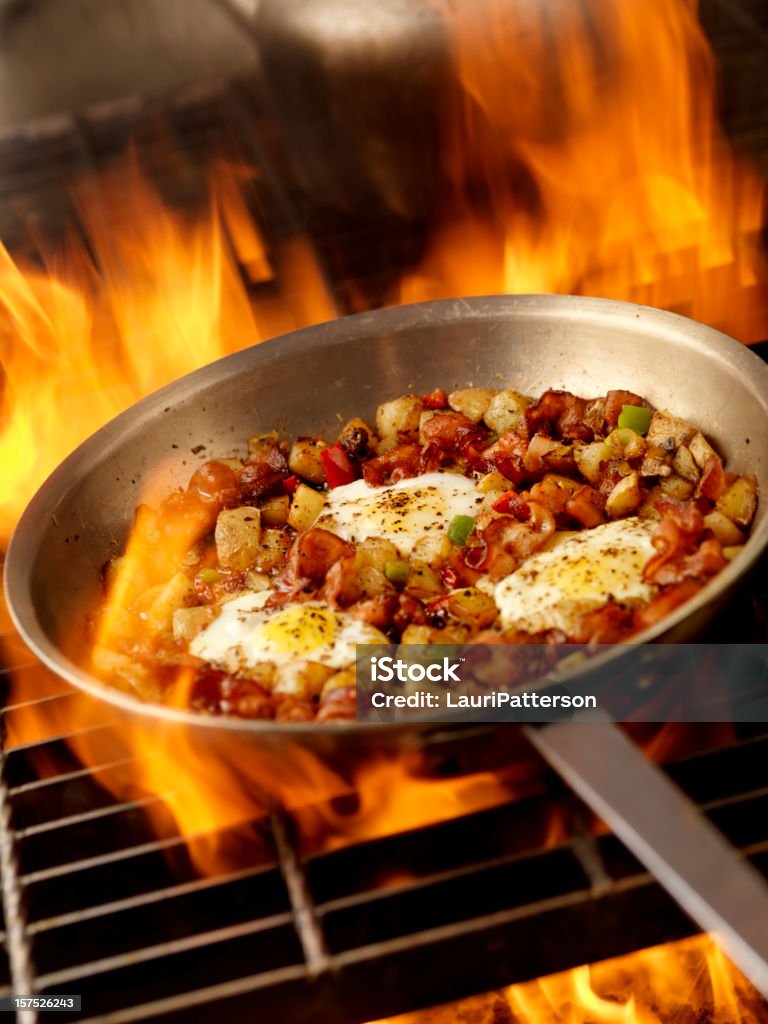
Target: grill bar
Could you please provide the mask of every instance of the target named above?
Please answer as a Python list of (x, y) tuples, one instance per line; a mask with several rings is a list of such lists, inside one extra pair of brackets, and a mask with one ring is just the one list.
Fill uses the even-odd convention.
[[(5, 925), (5, 943), (8, 955), (13, 993), (17, 995), (30, 995), (35, 991), (34, 984), (35, 973), (32, 958), (30, 937), (27, 930), (22, 887), (17, 860), (16, 837), (12, 823), (12, 810), (11, 799), (4, 779), (5, 753), (0, 747), (0, 887)], [(38, 1019), (35, 1011), (25, 1010), (18, 1013), (17, 1018), (20, 1024), (33, 1024)]]

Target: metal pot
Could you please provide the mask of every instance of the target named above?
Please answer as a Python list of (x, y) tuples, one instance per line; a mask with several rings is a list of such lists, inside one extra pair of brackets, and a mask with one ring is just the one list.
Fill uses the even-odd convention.
[[(17, 526), (6, 559), (8, 605), (18, 630), (37, 656), (61, 677), (149, 723), (184, 723), (223, 735), (259, 737), (266, 747), (290, 737), (325, 753), (397, 742), (418, 732), (414, 727), (296, 724), (204, 717), (165, 707), (147, 705), (103, 685), (62, 653), (60, 638), (71, 624), (75, 609), (86, 607), (98, 590), (102, 565), (122, 549), (148, 472), (167, 462), (167, 490), (185, 484), (199, 461), (243, 452), (237, 442), (276, 426), (286, 435), (334, 434), (340, 420), (357, 415), (372, 417), (380, 400), (399, 394), (470, 385), (508, 385), (533, 394), (554, 386), (589, 396), (614, 388), (628, 388), (698, 424), (712, 438), (734, 471), (756, 473), (762, 495), (768, 494), (768, 367), (749, 350), (714, 330), (674, 314), (614, 301), (569, 296), (511, 296), (448, 300), (375, 311), (304, 329), (224, 358), (160, 390), (110, 422), (69, 456), (35, 495)], [(692, 600), (641, 636), (641, 640), (683, 641), (697, 635), (768, 544), (768, 512), (762, 500), (746, 550)]]

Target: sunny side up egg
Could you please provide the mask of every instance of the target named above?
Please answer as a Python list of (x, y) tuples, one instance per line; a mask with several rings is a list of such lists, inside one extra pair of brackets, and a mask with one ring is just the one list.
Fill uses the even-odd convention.
[(315, 523), (316, 527), (325, 529), (350, 542), (359, 542), (371, 538), (381, 538), (392, 542), (404, 556), (410, 554), (418, 541), (431, 534), (446, 531), (452, 519), (458, 515), (477, 516), (485, 497), (478, 492), (474, 481), (456, 473), (433, 472), (380, 487), (371, 487), (362, 480), (336, 488), (329, 492), (325, 508)]
[(280, 666), (299, 660), (308, 660), (336, 670), (355, 664), (355, 644), (385, 644), (389, 642), (386, 636), (373, 627), (322, 603), (311, 601), (274, 610), (263, 608), (272, 591), (244, 594), (224, 604), (218, 617), (190, 643), (190, 653), (227, 672), (247, 674), (247, 670), (267, 661)]
[(549, 549), (531, 557), (516, 572), (493, 585), (483, 581), (477, 585), (493, 593), (503, 628), (515, 628), (533, 633), (554, 629), (571, 636), (577, 634), (582, 616), (601, 607), (611, 600), (633, 607), (648, 603), (658, 589), (643, 580), (643, 568), (655, 553), (651, 538), (656, 523), (633, 516), (574, 534)]

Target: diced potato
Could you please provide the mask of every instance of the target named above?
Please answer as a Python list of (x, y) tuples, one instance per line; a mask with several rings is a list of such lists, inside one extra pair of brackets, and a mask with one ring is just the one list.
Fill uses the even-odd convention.
[(690, 440), (689, 445), (690, 451), (695, 462), (700, 469), (703, 469), (711, 455), (716, 454), (715, 451), (700, 431), (697, 431)]
[(388, 580), (383, 571), (372, 566), (366, 566), (360, 570), (357, 577), (359, 585), (366, 597), (371, 598), (395, 592), (395, 586)]
[(248, 506), (243, 506), (238, 508), (222, 510), (217, 517), (214, 535), (218, 561), (224, 567), (242, 571), (253, 565), (259, 551), (261, 536), (261, 515), (259, 509)]
[(445, 532), (425, 535), (416, 542), (411, 553), (413, 558), (426, 564), (433, 568), (439, 567), (451, 553), (452, 546)]
[(377, 439), (373, 430), (365, 421), (359, 418), (354, 418), (346, 423), (339, 435), (338, 441), (344, 448), (347, 453), (357, 458), (367, 457), (375, 447)]
[(757, 506), (757, 486), (755, 476), (747, 475), (738, 478), (717, 501), (716, 508), (739, 526), (747, 528), (754, 517)]
[(294, 696), (302, 698), (310, 698), (321, 693), (325, 684), (335, 673), (334, 669), (316, 662), (297, 660), (277, 667), (275, 673), (274, 693)]
[(401, 556), (393, 543), (383, 538), (372, 537), (362, 541), (357, 545), (356, 560), (356, 568), (372, 567), (384, 572), (387, 562), (398, 560)]
[(681, 445), (678, 449), (673, 460), (673, 467), (676, 473), (684, 479), (694, 484), (698, 482), (700, 473), (691, 451), (688, 447)]
[(255, 435), (248, 439), (248, 444), (249, 452), (254, 453), (262, 450), (266, 448), (271, 448), (276, 444), (279, 439), (278, 432), (274, 430), (267, 433)]
[(452, 409), (463, 414), (474, 422), (479, 422), (485, 415), (491, 402), (498, 393), (496, 389), (490, 388), (466, 388), (453, 391), (448, 397), (449, 404)]
[(656, 502), (662, 495), (661, 487), (657, 485), (651, 489), (637, 511), (637, 515), (645, 519), (657, 520), (661, 518), (661, 514), (655, 506)]
[(135, 659), (106, 647), (94, 647), (92, 654), (92, 664), (100, 676), (108, 677), (110, 685), (148, 702), (162, 703), (163, 693), (157, 674), (147, 667), (138, 663)]
[(691, 497), (694, 491), (694, 484), (676, 475), (671, 476), (661, 479), (660, 484), (661, 490), (663, 494), (676, 500), (686, 500)]
[(670, 438), (675, 448), (689, 443), (698, 431), (696, 427), (684, 420), (674, 416), (666, 411), (658, 410), (653, 413), (646, 437), (649, 445), (664, 447), (670, 444)]
[(512, 485), (510, 481), (502, 474), (497, 469), (483, 475), (477, 482), (476, 485), (477, 490), (482, 493), (497, 492), (503, 492), (509, 490)]
[(744, 536), (742, 532), (734, 522), (720, 511), (715, 510), (704, 516), (704, 524), (712, 532), (715, 537), (724, 547), (729, 546), (740, 545), (744, 543)]
[(290, 507), (290, 499), (288, 495), (276, 495), (265, 499), (261, 506), (261, 522), (265, 527), (282, 526), (287, 523)]
[(313, 484), (320, 485), (325, 484), (326, 474), (320, 453), (329, 446), (320, 438), (301, 437), (297, 439), (292, 445), (289, 455), (288, 464), (292, 473)]
[(603, 465), (611, 458), (610, 448), (603, 442), (598, 441), (590, 444), (574, 444), (573, 449), (576, 464), (581, 474), (591, 483), (596, 483), (600, 478)]
[(662, 448), (654, 447), (649, 450), (642, 463), (639, 471), (641, 476), (646, 477), (656, 476), (661, 477), (668, 477), (672, 475), (673, 470), (667, 453)]
[(292, 543), (292, 535), (282, 528), (268, 528), (262, 532), (261, 543), (254, 567), (261, 573), (267, 573), (283, 564), (286, 555)]
[(245, 573), (245, 584), (248, 589), (254, 592), (260, 592), (270, 588), (271, 584), (270, 578), (264, 573), (252, 570)]
[(154, 633), (170, 631), (174, 613), (177, 609), (186, 607), (196, 600), (196, 593), (193, 582), (182, 573), (176, 573), (169, 581), (160, 587), (157, 594), (146, 612), (146, 623), (149, 629)]
[(413, 644), (424, 645), (429, 643), (432, 632), (432, 628), (426, 625), (409, 624), (403, 632), (401, 639), (401, 644), (415, 645)]
[(336, 672), (327, 679), (323, 685), (321, 696), (324, 697), (333, 690), (341, 688), (356, 687), (356, 679), (354, 669), (347, 668)]
[(502, 390), (495, 394), (488, 405), (483, 418), (490, 429), (500, 434), (514, 427), (520, 416), (531, 403), (529, 398), (513, 390)]
[(467, 587), (450, 593), (447, 602), (449, 614), (475, 629), (483, 629), (491, 625), (497, 617), (498, 613), (493, 597), (474, 587)]
[(179, 608), (173, 613), (172, 626), (174, 640), (178, 642), (189, 642), (214, 619), (218, 610), (212, 606), (199, 606), (197, 607)]
[(629, 515), (639, 507), (641, 497), (640, 486), (640, 479), (638, 473), (633, 471), (619, 481), (613, 488), (606, 501), (606, 514), (612, 518), (618, 518)]
[(427, 599), (443, 594), (443, 586), (439, 574), (425, 562), (417, 559), (411, 559), (411, 567), (408, 579), (404, 591), (409, 596), (421, 599)]
[(727, 561), (731, 561), (743, 551), (744, 547), (743, 545), (738, 545), (734, 546), (723, 547), (723, 555)]
[[(235, 655), (230, 664), (226, 666), (227, 670), (233, 674), (238, 674), (255, 682), (267, 690), (272, 690), (275, 682), (275, 665), (271, 662), (260, 662), (253, 665), (240, 664), (239, 659)], [(240, 708), (245, 710), (248, 700), (247, 695), (238, 702)]]
[(426, 438), (424, 434), (424, 426), (430, 419), (444, 411), (445, 410), (423, 410), (420, 415), (419, 422), (419, 443), (422, 444), (426, 443)]
[(299, 532), (309, 529), (320, 514), (325, 504), (326, 498), (325, 494), (314, 490), (310, 486), (299, 483), (293, 496), (287, 524)]
[(407, 395), (382, 404), (378, 407), (376, 418), (376, 430), (381, 439), (396, 439), (400, 441), (416, 441), (418, 437), (420, 417), (423, 405), (422, 399), (418, 396), (412, 395)]
[(639, 459), (646, 453), (648, 446), (645, 438), (633, 431), (633, 437), (628, 440), (624, 448), (624, 454), (626, 459)]
[(628, 446), (633, 445), (639, 435), (634, 431), (628, 428), (615, 428), (606, 438), (605, 443), (610, 452), (612, 457), (623, 457)]

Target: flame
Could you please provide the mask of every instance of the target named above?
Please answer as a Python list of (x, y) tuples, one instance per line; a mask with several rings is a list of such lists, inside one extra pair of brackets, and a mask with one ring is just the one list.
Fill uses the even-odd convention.
[[(242, 259), (251, 280), (272, 272), (265, 245), (246, 206), (242, 169), (216, 164), (208, 209), (191, 219), (167, 207), (144, 175), (133, 153), (116, 168), (77, 185), (75, 198), (88, 243), (72, 234), (63, 249), (52, 254), (42, 251), (45, 270), (14, 260), (0, 242), (0, 359), (5, 382), (0, 420), (0, 464), (4, 467), (0, 497), (0, 536), (7, 537), (27, 501), (39, 484), (78, 443), (135, 401), (172, 380), (230, 352), (291, 329), (335, 317), (336, 312), (305, 239), (290, 238), (274, 251), (274, 266), (282, 271), (283, 293), (251, 303), (237, 262)], [(117, 195), (124, 214), (119, 224), (105, 219), (103, 210), (117, 208)]]
[(505, 990), (416, 1013), (407, 1014), (380, 1021), (376, 1024), (452, 1024), (459, 1020), (483, 1022), (501, 1021), (519, 1024), (680, 1024), (703, 1020), (710, 1024), (755, 1024), (764, 1019), (765, 1003), (741, 974), (726, 958), (710, 936), (700, 935), (695, 937), (512, 986)]
[(448, 25), (458, 83), (445, 112), (444, 178), (439, 222), (423, 264), (402, 279), (397, 298), (402, 301), (471, 294), (553, 292), (613, 297), (677, 310), (750, 342), (766, 336), (765, 269), (759, 237), (763, 219), (763, 183), (729, 149), (716, 120), (716, 78), (713, 55), (699, 22), (695, 0), (646, 0), (641, 4), (596, 0), (581, 4), (533, 4), (507, 0), (435, 0)]

